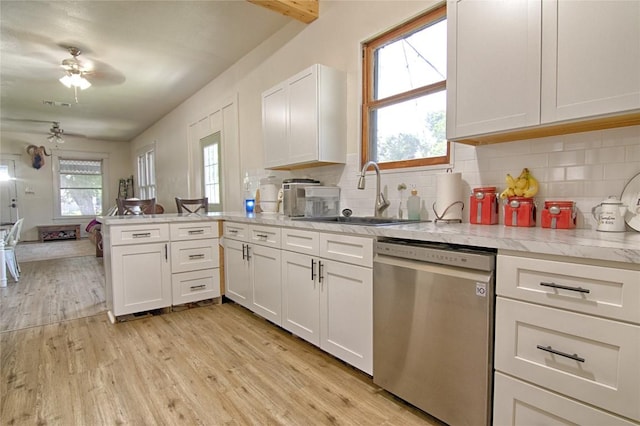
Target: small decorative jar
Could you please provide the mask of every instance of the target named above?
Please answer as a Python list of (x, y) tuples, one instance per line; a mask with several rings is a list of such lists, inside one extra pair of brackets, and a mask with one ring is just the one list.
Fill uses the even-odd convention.
[(577, 214), (574, 201), (545, 201), (543, 210), (541, 213), (541, 225), (543, 228), (562, 229), (574, 229), (576, 226), (576, 218)]
[(474, 188), (471, 196), (470, 197), (470, 223), (475, 224), (493, 225), (498, 223), (499, 210), (499, 206), (496, 193), (496, 187), (483, 187), (479, 188)]
[(509, 197), (506, 202), (504, 208), (504, 223), (506, 226), (529, 227), (534, 227), (536, 224), (536, 206), (533, 198), (521, 197), (513, 196), (515, 197)]

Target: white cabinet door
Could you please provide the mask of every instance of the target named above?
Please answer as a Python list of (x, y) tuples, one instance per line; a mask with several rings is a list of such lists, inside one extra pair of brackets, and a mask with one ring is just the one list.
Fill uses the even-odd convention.
[(150, 244), (128, 245), (116, 246), (111, 248), (111, 278), (113, 289), (113, 306), (112, 315), (117, 316), (171, 306), (172, 296), (170, 261), (168, 257), (168, 243), (152, 243)]
[(321, 259), (320, 278), (320, 312), (321, 316), (320, 331), (321, 339), (320, 346), (326, 351), (369, 374), (373, 372), (373, 323), (372, 304), (373, 280), (372, 269), (338, 262)]
[(281, 251), (278, 249), (257, 245), (250, 245), (250, 258), (252, 281), (252, 310), (266, 319), (278, 325), (281, 325), (281, 305), (282, 301), (281, 290)]
[(282, 251), (282, 327), (302, 338), (316, 345), (320, 346), (320, 314), (318, 275), (318, 258), (287, 251)]
[(540, 0), (493, 1), (451, 0), (447, 3), (448, 38), (447, 105), (447, 138), (452, 139), (535, 125), (540, 123), (541, 4)]
[(289, 100), (289, 163), (303, 163), (318, 159), (318, 92), (317, 67), (312, 67), (299, 74), (288, 82)]
[(542, 122), (545, 123), (632, 110), (640, 108), (640, 1), (565, 1), (551, 0), (543, 2), (542, 109)]
[(251, 291), (250, 268), (249, 262), (246, 259), (246, 243), (239, 241), (227, 239), (225, 243), (225, 254), (224, 258), (226, 285), (225, 294), (228, 298), (245, 307), (251, 308)]
[(287, 117), (288, 112), (287, 101), (287, 88), (286, 84), (281, 84), (271, 89), (263, 94), (262, 105), (263, 118), (262, 116), (264, 149), (265, 167), (275, 167), (280, 166), (286, 163), (288, 154), (287, 133), (288, 122)]

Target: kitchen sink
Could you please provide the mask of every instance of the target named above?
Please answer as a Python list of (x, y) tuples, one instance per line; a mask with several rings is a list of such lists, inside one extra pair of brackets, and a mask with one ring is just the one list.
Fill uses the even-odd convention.
[(373, 217), (362, 217), (352, 216), (348, 217), (344, 216), (332, 216), (328, 217), (295, 217), (291, 220), (326, 223), (334, 223), (352, 225), (382, 226), (387, 225), (393, 225), (409, 223), (415, 223), (422, 222), (419, 220), (414, 220), (393, 218)]

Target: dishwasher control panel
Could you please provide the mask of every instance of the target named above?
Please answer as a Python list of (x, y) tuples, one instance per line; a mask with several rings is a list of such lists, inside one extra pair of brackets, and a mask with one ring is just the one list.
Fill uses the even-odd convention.
[(495, 252), (471, 248), (464, 246), (459, 246), (443, 243), (433, 243), (414, 240), (394, 239), (384, 239), (376, 242), (376, 254), (383, 255), (419, 261), (486, 271), (493, 271), (495, 268)]

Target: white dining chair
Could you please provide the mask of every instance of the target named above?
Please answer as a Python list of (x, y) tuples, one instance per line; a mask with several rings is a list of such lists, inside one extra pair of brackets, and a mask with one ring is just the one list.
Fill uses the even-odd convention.
[(9, 232), (5, 235), (4, 241), (5, 263), (10, 273), (17, 283), (19, 279), (21, 270), (15, 254), (15, 248), (20, 240), (20, 236), (23, 220), (23, 218), (19, 218), (14, 224)]

